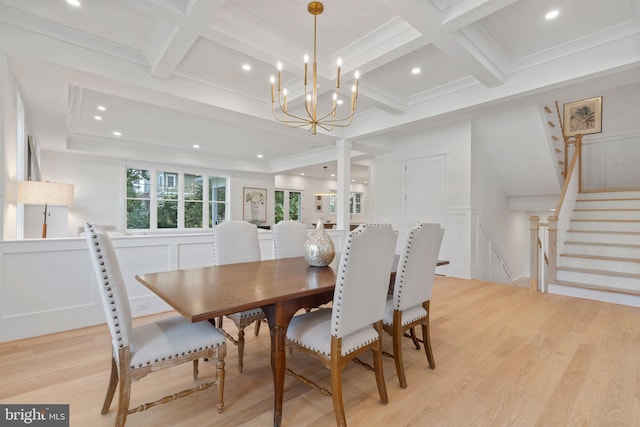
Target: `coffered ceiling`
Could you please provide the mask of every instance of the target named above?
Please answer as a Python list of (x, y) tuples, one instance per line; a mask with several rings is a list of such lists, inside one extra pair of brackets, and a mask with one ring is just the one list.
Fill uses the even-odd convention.
[[(531, 105), (587, 93), (596, 80), (601, 88), (640, 82), (640, 0), (326, 0), (323, 14), (318, 16), (317, 39), (320, 109), (327, 111), (335, 82), (337, 58), (342, 58), (342, 87), (346, 98), (356, 69), (361, 75), (357, 113), (352, 126), (312, 135), (304, 129), (290, 130), (272, 118), (269, 80), (279, 60), (283, 65), (283, 84), (289, 89), (291, 109), (302, 101), (303, 54), (313, 52), (313, 19), (304, 0), (81, 0), (78, 8), (62, 0), (0, 0), (0, 39), (23, 96), (32, 129), (44, 150), (69, 150), (154, 161), (172, 161), (259, 172), (299, 172), (312, 165), (332, 164), (336, 139), (352, 140), (355, 163), (392, 149), (396, 136), (463, 119), (469, 120), (520, 108), (529, 113)], [(559, 17), (547, 21), (544, 15), (555, 8)], [(419, 66), (420, 74), (410, 73)]]

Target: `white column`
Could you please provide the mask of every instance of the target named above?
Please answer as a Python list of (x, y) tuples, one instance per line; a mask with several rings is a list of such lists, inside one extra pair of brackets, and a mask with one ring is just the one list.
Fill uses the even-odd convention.
[(337, 154), (337, 184), (336, 207), (336, 211), (337, 229), (344, 230), (348, 232), (350, 228), (349, 197), (350, 193), (350, 154), (352, 143), (347, 140), (339, 140), (336, 142)]

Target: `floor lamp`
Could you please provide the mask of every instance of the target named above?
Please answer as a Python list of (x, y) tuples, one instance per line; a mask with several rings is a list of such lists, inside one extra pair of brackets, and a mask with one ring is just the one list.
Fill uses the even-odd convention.
[(42, 229), (42, 238), (46, 238), (47, 234), (47, 225), (48, 205), (61, 206), (71, 206), (73, 202), (74, 192), (74, 186), (71, 184), (58, 183), (45, 181), (18, 181), (18, 202), (31, 205), (44, 205), (44, 219)]

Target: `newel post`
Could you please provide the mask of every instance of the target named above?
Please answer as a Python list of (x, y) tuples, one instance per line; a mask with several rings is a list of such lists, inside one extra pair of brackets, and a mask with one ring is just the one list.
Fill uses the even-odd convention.
[(548, 281), (554, 283), (556, 282), (556, 278), (557, 254), (557, 230), (558, 216), (548, 216), (548, 254), (549, 259), (548, 266)]
[(539, 216), (531, 216), (530, 219), (530, 290), (536, 293), (539, 289), (539, 252)]

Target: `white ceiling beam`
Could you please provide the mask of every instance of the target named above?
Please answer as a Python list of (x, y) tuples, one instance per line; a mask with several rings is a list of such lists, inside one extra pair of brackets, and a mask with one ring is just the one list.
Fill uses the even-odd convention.
[(168, 32), (158, 37), (154, 47), (150, 49), (151, 63), (151, 74), (156, 77), (166, 79), (171, 75), (199, 37), (201, 33), (205, 31), (210, 20), (216, 11), (224, 2), (223, 0), (216, 1), (210, 0), (197, 0), (193, 5), (188, 13), (188, 20), (168, 28)]
[(486, 87), (493, 87), (501, 85), (505, 81), (505, 76), (497, 66), (498, 59), (490, 58), (477, 47), (479, 43), (466, 37), (460, 32), (449, 33), (441, 27), (439, 13), (429, 2), (411, 2), (387, 0), (386, 3), (434, 44), (446, 55), (465, 67), (467, 71)]
[(444, 30), (451, 31), (457, 30), (480, 20), (493, 13), (519, 1), (520, 0), (468, 0), (456, 3), (440, 14), (441, 18), (440, 22)]

